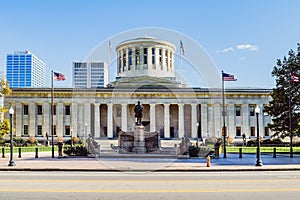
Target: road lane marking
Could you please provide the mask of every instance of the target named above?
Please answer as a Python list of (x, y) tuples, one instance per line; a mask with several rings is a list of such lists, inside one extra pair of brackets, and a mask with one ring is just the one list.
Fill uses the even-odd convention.
[(0, 189), (0, 193), (3, 192), (7, 192), (14, 193), (18, 192), (31, 193), (244, 193), (265, 192), (296, 192), (300, 191), (300, 188), (273, 188), (268, 189), (224, 189), (202, 190), (76, 190), (54, 189), (26, 189), (28, 190), (22, 189)]
[(0, 183), (3, 182), (5, 183), (10, 182), (35, 182), (33, 183), (40, 182), (101, 182), (99, 183), (107, 182), (128, 183), (133, 182), (131, 183), (144, 182), (156, 182), (160, 183), (162, 182), (187, 183), (191, 182), (208, 183), (216, 183), (216, 182), (220, 183), (224, 182), (229, 183), (236, 183), (249, 182), (247, 183), (256, 182), (288, 182), (292, 181), (295, 182), (299, 182), (300, 180), (300, 179), (275, 179), (263, 180), (259, 179), (255, 180), (238, 180), (240, 179), (232, 180), (80, 180), (70, 179), (66, 180), (50, 179), (51, 180), (45, 179), (36, 179), (38, 180), (32, 179), (0, 179)]

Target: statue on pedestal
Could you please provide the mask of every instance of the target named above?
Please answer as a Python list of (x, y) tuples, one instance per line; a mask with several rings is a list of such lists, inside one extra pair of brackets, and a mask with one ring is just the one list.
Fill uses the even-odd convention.
[(138, 103), (135, 107), (134, 109), (135, 115), (136, 119), (137, 117), (136, 125), (140, 126), (141, 124), (142, 126), (142, 119), (143, 115), (142, 117), (144, 107), (143, 106), (140, 102), (139, 100)]
[(89, 135), (86, 141), (87, 141), (87, 150), (89, 154), (97, 154), (99, 153), (99, 149), (100, 145), (95, 141), (93, 136), (90, 133)]

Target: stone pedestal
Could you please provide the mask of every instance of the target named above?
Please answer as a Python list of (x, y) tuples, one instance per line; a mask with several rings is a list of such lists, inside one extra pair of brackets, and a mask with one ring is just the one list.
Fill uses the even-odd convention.
[(145, 141), (145, 137), (144, 126), (137, 126), (137, 124), (134, 128), (134, 140), (132, 152), (133, 152), (137, 153), (142, 154), (146, 152)]

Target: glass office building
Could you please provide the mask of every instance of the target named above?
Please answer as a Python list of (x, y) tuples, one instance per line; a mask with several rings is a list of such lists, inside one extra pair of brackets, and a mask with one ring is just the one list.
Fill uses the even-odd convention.
[(28, 51), (18, 51), (13, 54), (7, 54), (6, 65), (6, 78), (10, 85), (10, 88), (16, 88), (37, 87), (45, 87), (46, 85), (46, 66), (40, 59), (30, 52)]
[(108, 68), (106, 63), (104, 62), (95, 62), (79, 61), (77, 62), (73, 62), (73, 87), (76, 88), (95, 88), (106, 87), (108, 83)]

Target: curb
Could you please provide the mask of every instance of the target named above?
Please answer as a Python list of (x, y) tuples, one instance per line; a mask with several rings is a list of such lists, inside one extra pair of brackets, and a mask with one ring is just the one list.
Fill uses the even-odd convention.
[(77, 172), (233, 172), (254, 171), (300, 171), (300, 168), (295, 168), (291, 167), (293, 168), (248, 168), (250, 169), (245, 168), (235, 169), (237, 168), (232, 169), (228, 168), (215, 168), (195, 169), (160, 169), (156, 170), (138, 169), (123, 169), (125, 170), (119, 169), (121, 170), (115, 169), (88, 169), (76, 168), (72, 169), (68, 168), (1, 168), (0, 171), (33, 171), (37, 172), (46, 171), (50, 172), (53, 171)]

